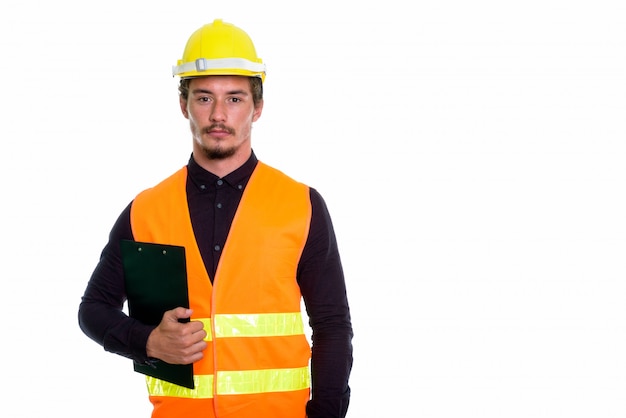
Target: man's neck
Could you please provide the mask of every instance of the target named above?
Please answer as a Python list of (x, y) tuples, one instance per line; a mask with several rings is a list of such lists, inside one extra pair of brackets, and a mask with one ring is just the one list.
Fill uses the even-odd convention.
[(243, 153), (237, 153), (230, 157), (222, 159), (210, 159), (201, 152), (196, 152), (194, 149), (193, 157), (197, 164), (206, 170), (220, 178), (222, 178), (242, 166), (251, 156), (251, 149), (247, 156)]

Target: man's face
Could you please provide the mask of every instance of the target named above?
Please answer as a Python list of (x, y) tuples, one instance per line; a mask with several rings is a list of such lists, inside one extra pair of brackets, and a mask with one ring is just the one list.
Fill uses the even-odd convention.
[(200, 153), (210, 160), (223, 160), (233, 157), (247, 158), (250, 154), (251, 148), (251, 132), (252, 124), (260, 117), (262, 109), (262, 103), (255, 108), (249, 81), (245, 76), (206, 76), (192, 79), (189, 84), (189, 93), (187, 101), (181, 98), (180, 104), (183, 115), (189, 120), (194, 143), (194, 154)]

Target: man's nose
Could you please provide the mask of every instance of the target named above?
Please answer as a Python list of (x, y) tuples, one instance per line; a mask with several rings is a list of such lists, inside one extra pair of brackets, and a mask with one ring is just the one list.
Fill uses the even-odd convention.
[(210, 118), (211, 121), (224, 121), (226, 116), (225, 109), (225, 104), (220, 102), (216, 101), (211, 109)]

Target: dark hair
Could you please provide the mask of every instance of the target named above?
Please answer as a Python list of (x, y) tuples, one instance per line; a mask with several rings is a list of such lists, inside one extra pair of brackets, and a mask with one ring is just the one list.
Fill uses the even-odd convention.
[[(257, 106), (260, 104), (263, 99), (263, 83), (261, 78), (257, 77), (248, 77), (250, 84), (254, 105)], [(188, 98), (189, 90), (189, 86), (191, 78), (180, 79), (179, 87), (178, 88), (180, 96), (185, 100), (189, 99)]]

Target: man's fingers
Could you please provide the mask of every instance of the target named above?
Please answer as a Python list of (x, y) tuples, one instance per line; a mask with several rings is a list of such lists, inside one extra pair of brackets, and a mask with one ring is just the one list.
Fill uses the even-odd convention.
[(164, 319), (173, 322), (177, 322), (181, 319), (189, 319), (191, 316), (193, 310), (181, 307), (177, 307), (164, 313)]

